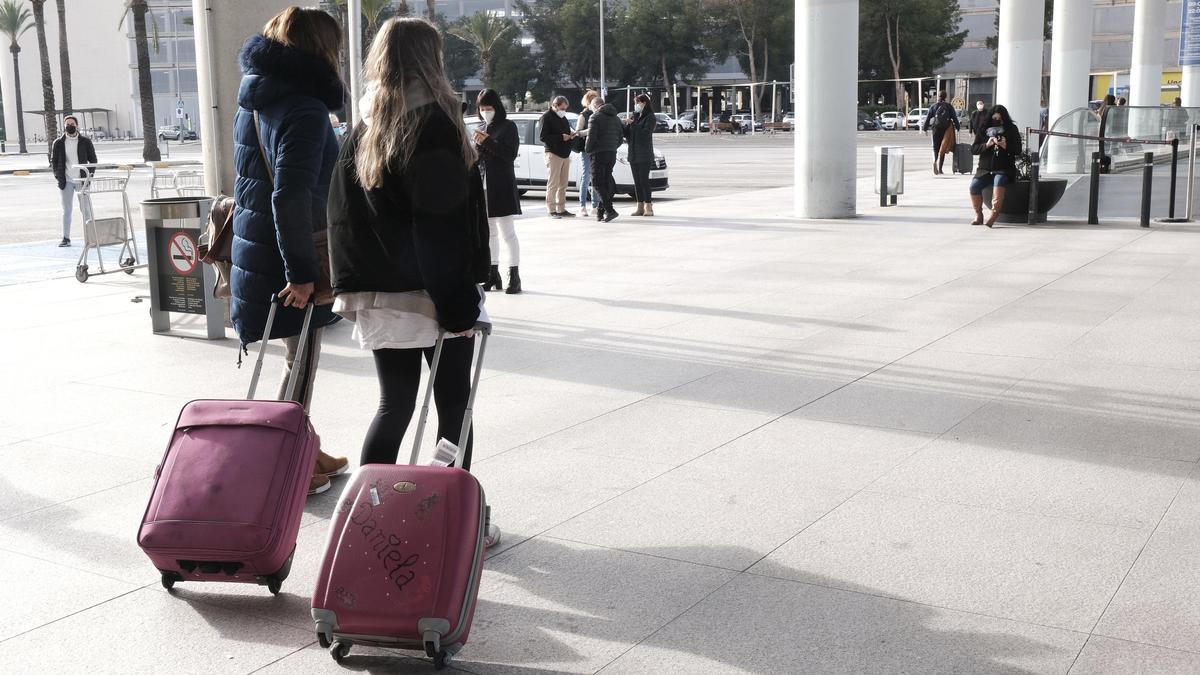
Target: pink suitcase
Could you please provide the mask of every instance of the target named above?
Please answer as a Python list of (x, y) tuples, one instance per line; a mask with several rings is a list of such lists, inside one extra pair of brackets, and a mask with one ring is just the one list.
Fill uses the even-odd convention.
[[(289, 401), (252, 401), (266, 351), (264, 338), (255, 367), (247, 400), (197, 400), (184, 405), (163, 459), (156, 471), (156, 482), (138, 534), (138, 543), (160, 572), (163, 586), (169, 590), (180, 581), (216, 581), (254, 583), (268, 586), (271, 593), (278, 593), (289, 572), (309, 483), (320, 443), (301, 404)], [(298, 353), (304, 355), (313, 308), (308, 306)], [(269, 336), (277, 305), (273, 300), (264, 334)], [(294, 391), (296, 369), (287, 392)]]
[[(354, 644), (425, 651), (440, 670), (468, 640), (482, 571), (489, 512), (482, 487), (469, 472), (456, 468), (416, 465), (444, 336), (438, 339), (410, 465), (367, 465), (359, 468), (343, 493), (331, 528), (312, 603), (312, 613), (319, 643), (329, 649), (335, 661), (341, 662)], [(459, 447), (465, 448), (488, 335), (488, 326), (480, 327), (480, 344)]]

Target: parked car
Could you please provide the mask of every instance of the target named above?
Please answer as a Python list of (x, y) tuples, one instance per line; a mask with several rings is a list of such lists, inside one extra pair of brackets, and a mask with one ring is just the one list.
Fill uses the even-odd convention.
[(762, 131), (764, 128), (762, 120), (755, 120), (751, 114), (747, 113), (739, 113), (733, 116), (733, 119), (737, 121), (742, 128), (749, 129), (752, 123), (755, 131)]
[(926, 116), (928, 112), (928, 108), (917, 108), (909, 111), (906, 120), (906, 127), (910, 129), (915, 129), (920, 130)]
[(780, 122), (791, 128), (795, 123), (795, 113), (790, 111), (785, 113)]
[[(523, 195), (528, 191), (544, 189), (548, 178), (544, 157), (545, 150), (539, 139), (541, 113), (508, 113), (508, 119), (516, 124), (521, 144), (514, 168), (519, 192)], [(617, 152), (617, 161), (613, 173), (616, 194), (635, 195), (632, 171), (627, 160), (627, 145), (622, 144)], [(653, 192), (668, 190), (669, 182), (666, 158), (662, 152), (655, 148), (655, 163), (650, 173), (650, 187)], [(570, 164), (568, 190), (576, 191), (580, 165), (574, 158)], [(482, 122), (476, 117), (468, 117), (463, 120), (469, 131), (482, 127)], [(566, 116), (572, 130), (577, 126), (578, 114), (569, 112)]]
[(655, 114), (657, 122), (654, 131), (656, 133), (668, 132), (675, 131), (675, 120), (665, 113), (659, 112)]
[(687, 113), (677, 118), (673, 118), (668, 113), (656, 113), (660, 125), (656, 128), (656, 132), (663, 131), (661, 125), (665, 122), (667, 127), (665, 130), (677, 133), (694, 130), (694, 123), (692, 119), (686, 117)]
[(881, 125), (884, 130), (895, 130), (901, 128), (903, 124), (903, 118), (900, 112), (894, 111), (888, 111), (880, 114), (880, 119)]
[(865, 111), (859, 110), (857, 113), (857, 131), (874, 131), (879, 130), (882, 128), (880, 123), (871, 115)]
[(179, 125), (172, 125), (159, 127), (158, 132), (158, 137), (160, 141), (167, 140), (173, 140), (177, 141), (188, 140), (198, 140), (198, 135), (194, 130), (186, 129)]
[(697, 113), (693, 109), (692, 111), (686, 111), (676, 119), (680, 126), (680, 131), (692, 131), (696, 130), (696, 125)]

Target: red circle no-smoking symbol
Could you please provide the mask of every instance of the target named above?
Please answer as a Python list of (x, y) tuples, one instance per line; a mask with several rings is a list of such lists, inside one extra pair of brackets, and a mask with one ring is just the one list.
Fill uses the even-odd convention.
[(168, 246), (168, 255), (171, 266), (178, 274), (187, 275), (195, 269), (198, 263), (198, 253), (195, 241), (185, 232), (178, 232), (171, 237)]

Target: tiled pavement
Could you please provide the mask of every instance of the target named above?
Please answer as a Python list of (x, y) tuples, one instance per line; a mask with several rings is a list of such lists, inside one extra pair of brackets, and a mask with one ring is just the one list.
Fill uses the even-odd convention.
[[(859, 220), (802, 222), (788, 218), (786, 189), (662, 204), (654, 221), (625, 217), (609, 225), (530, 218), (521, 221), (526, 294), (488, 297), (498, 328), (477, 410), (479, 444), (476, 468), (507, 538), (488, 561), (473, 638), (453, 666), (471, 673), (813, 673), (817, 672), (1110, 673), (1200, 671), (1200, 330), (1200, 226), (970, 228), (962, 204), (963, 179), (913, 178), (901, 209), (864, 208)], [(236, 345), (151, 336), (141, 272), (77, 282), (69, 279), (2, 286), (0, 454), (0, 557), (7, 597), (0, 619), (4, 672), (335, 672), (339, 669), (316, 645), (306, 606), (336, 491), (309, 502), (293, 574), (278, 598), (257, 587), (183, 585), (169, 596), (133, 540), (177, 408), (192, 397), (239, 396), (250, 373), (236, 368)], [(314, 422), (330, 449), (355, 456), (378, 394), (370, 358), (353, 347), (345, 325), (329, 331), (314, 403)], [(369, 672), (426, 672), (430, 664), (384, 651), (355, 649), (345, 668)]]

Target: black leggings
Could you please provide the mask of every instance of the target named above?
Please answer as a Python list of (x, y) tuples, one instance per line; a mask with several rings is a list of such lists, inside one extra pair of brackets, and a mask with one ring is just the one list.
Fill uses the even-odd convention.
[(653, 199), (650, 184), (650, 179), (649, 175), (653, 165), (653, 162), (637, 162), (630, 165), (633, 174), (636, 200), (640, 202), (652, 203)]
[[(434, 348), (382, 349), (373, 351), (380, 388), (380, 400), (378, 409), (365, 437), (360, 464), (395, 464), (408, 426), (416, 409), (422, 369), (421, 360), (432, 362)], [(434, 400), (438, 415), (437, 437), (447, 439), (455, 444), (459, 442), (469, 395), (475, 338), (454, 337), (445, 340), (434, 390)], [(473, 437), (473, 431), (465, 447), (460, 450), (459, 466), (469, 470)]]

